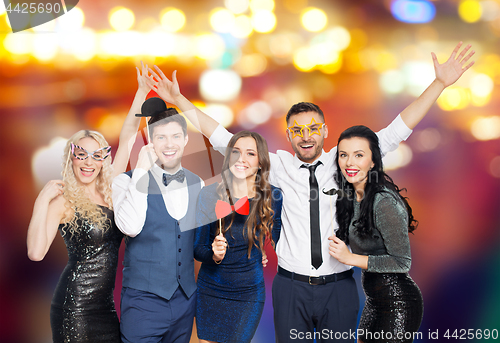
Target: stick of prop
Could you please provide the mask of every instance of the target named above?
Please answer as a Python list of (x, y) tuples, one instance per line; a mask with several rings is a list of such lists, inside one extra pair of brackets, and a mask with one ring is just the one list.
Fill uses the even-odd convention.
[(136, 117), (144, 117), (146, 121), (146, 125), (147, 133), (148, 144), (152, 143), (151, 142), (151, 138), (150, 137), (148, 121), (147, 117), (152, 116), (149, 114), (145, 114), (139, 113), (141, 114), (135, 114)]
[(69, 151), (68, 150), (68, 154), (64, 170), (62, 175), (63, 179), (64, 180), (66, 176), (67, 172), (67, 170), (69, 162), (69, 157), (71, 152)]

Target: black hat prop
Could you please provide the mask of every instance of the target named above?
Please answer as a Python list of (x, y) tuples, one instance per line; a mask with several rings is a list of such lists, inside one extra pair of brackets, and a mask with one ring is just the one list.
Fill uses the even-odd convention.
[(161, 98), (153, 97), (146, 100), (143, 104), (141, 108), (141, 114), (135, 114), (136, 117), (150, 117), (149, 121), (146, 121), (147, 130), (148, 134), (148, 143), (152, 142), (151, 141), (149, 133), (149, 124), (152, 124), (164, 118), (166, 113), (174, 112), (175, 115), (179, 112), (174, 108), (167, 108), (166, 104)]

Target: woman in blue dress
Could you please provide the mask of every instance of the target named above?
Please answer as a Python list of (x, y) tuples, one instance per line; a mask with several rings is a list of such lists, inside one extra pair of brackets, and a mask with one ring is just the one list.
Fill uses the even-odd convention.
[(233, 136), (228, 145), (223, 164), (222, 182), (205, 187), (200, 193), (198, 201), (197, 222), (194, 251), (195, 258), (202, 262), (198, 277), (196, 320), (199, 342), (250, 342), (255, 333), (263, 311), (265, 298), (265, 288), (263, 272), (263, 263), (265, 259), (264, 244), (269, 237), (273, 245), (278, 241), (281, 225), (282, 198), (280, 189), (271, 186), (268, 179), (270, 164), (267, 143), (261, 135), (247, 131), (241, 131)]

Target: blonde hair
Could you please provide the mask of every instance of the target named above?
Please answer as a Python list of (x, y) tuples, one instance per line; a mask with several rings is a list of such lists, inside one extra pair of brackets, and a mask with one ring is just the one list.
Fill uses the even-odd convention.
[[(84, 138), (92, 138), (99, 144), (100, 148), (109, 146), (103, 135), (96, 131), (82, 130), (74, 134), (68, 141), (65, 147), (63, 157), (63, 170), (62, 174), (65, 184), (63, 197), (67, 200), (66, 204), (67, 208), (63, 220), (65, 226), (63, 229), (63, 235), (69, 232), (72, 234), (79, 232), (80, 228), (78, 224), (78, 219), (82, 219), (86, 220), (94, 225), (95, 229), (106, 231), (110, 226), (101, 208), (89, 198), (85, 191), (84, 187), (79, 185), (75, 176), (73, 168), (73, 159), (71, 155), (71, 143), (78, 145), (79, 141)], [(102, 163), (102, 168), (96, 178), (96, 189), (102, 195), (107, 206), (112, 210), (111, 181), (112, 183), (113, 170), (111, 164), (111, 157), (108, 156)]]

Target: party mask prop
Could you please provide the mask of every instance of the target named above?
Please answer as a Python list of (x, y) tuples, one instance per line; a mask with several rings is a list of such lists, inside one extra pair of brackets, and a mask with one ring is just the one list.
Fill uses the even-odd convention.
[(89, 152), (85, 149), (79, 146), (72, 143), (71, 144), (71, 152), (74, 157), (80, 160), (84, 160), (91, 156), (94, 160), (98, 161), (102, 161), (108, 157), (110, 155), (111, 151), (111, 147), (109, 146), (98, 149), (93, 152)]
[(299, 125), (295, 120), (293, 124), (293, 125), (287, 128), (288, 131), (292, 133), (292, 139), (298, 136), (299, 137), (303, 137), (303, 131), (306, 127), (309, 131), (309, 136), (311, 136), (315, 134), (321, 135), (320, 129), (323, 127), (324, 123), (317, 123), (314, 118), (312, 118), (311, 123), (307, 125)]

